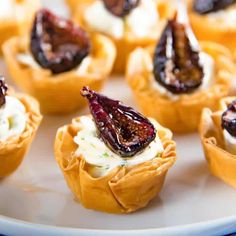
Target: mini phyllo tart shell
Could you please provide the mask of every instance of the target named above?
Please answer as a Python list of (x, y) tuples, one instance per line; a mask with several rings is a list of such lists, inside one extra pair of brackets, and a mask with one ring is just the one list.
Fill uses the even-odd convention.
[(218, 101), (223, 97), (227, 96), (229, 92), (232, 79), (235, 72), (235, 67), (229, 50), (223, 46), (212, 42), (200, 42), (202, 50), (213, 58), (215, 63), (213, 83), (208, 88), (199, 90), (192, 93), (179, 95), (178, 99), (170, 99), (168, 96), (161, 93), (156, 89), (153, 83), (159, 83), (154, 80), (153, 69), (153, 58), (154, 48), (150, 47), (146, 49), (139, 48), (133, 51), (130, 56), (127, 64), (126, 75), (127, 81), (131, 88), (137, 102), (143, 113), (147, 116), (154, 117), (162, 125), (170, 129), (175, 132), (183, 133), (196, 131), (200, 120), (201, 112), (204, 107), (208, 107), (214, 111), (217, 107)]
[(2, 178), (9, 175), (18, 168), (21, 163), (31, 144), (42, 119), (42, 116), (41, 116), (38, 102), (33, 98), (27, 95), (15, 93), (12, 93), (8, 95), (15, 97), (25, 106), (27, 118), (26, 126), (24, 131), (19, 135), (10, 137), (5, 141), (0, 141), (0, 178)]
[[(111, 36), (106, 35), (111, 38), (114, 43), (116, 47), (117, 55), (115, 60), (113, 69), (113, 73), (117, 74), (121, 74), (125, 72), (126, 65), (127, 59), (129, 55), (135, 48), (140, 47), (145, 47), (156, 42), (157, 38), (161, 32), (166, 22), (166, 19), (174, 14), (174, 8), (169, 5), (166, 1), (158, 0), (156, 9), (159, 15), (159, 29), (158, 36), (154, 36), (153, 34), (149, 34), (148, 36), (139, 38), (131, 33), (133, 32), (125, 31), (122, 38), (115, 38)], [(92, 33), (98, 33), (89, 27), (84, 18), (84, 13), (89, 6), (97, 0), (87, 0), (85, 1), (79, 1), (78, 5), (74, 14), (74, 20), (80, 24), (88, 31)]]
[(228, 106), (232, 101), (236, 99), (236, 97), (228, 97), (221, 99), (219, 103), (218, 110), (214, 112), (207, 108), (204, 109), (202, 113), (199, 129), (201, 140), (207, 162), (210, 170), (212, 174), (218, 177), (231, 186), (236, 187), (236, 155), (232, 154), (226, 150), (222, 127), (221, 124), (221, 119), (222, 113), (226, 110)]
[(81, 89), (84, 85), (88, 85), (95, 90), (99, 90), (101, 88), (110, 72), (111, 72), (116, 53), (115, 48), (111, 40), (104, 36), (97, 34), (91, 38), (92, 45), (92, 49), (89, 55), (90, 63), (80, 70), (75, 69), (55, 75), (49, 70), (41, 68), (43, 67), (33, 68), (23, 64), (17, 60), (17, 55), (21, 53), (29, 53), (29, 43), (27, 38), (17, 37), (10, 39), (4, 44), (3, 49), (4, 57), (10, 73), (13, 79), (20, 88), (36, 98), (40, 102), (42, 113), (59, 114), (72, 112), (84, 106), (85, 102), (79, 94)]
[[(234, 58), (236, 59), (236, 39), (235, 41), (236, 33), (236, 26), (232, 27), (228, 27), (223, 23), (219, 21), (215, 21), (210, 18), (208, 14), (201, 15), (196, 12), (194, 12), (193, 7), (193, 0), (188, 0), (188, 8), (190, 23), (194, 32), (196, 36), (199, 40), (204, 40), (216, 42), (224, 45), (230, 49), (232, 53)], [(235, 3), (235, 7), (236, 9), (236, 5)]]
[[(8, 18), (4, 19), (6, 20), (0, 21), (0, 51), (2, 52), (1, 46), (5, 41), (14, 36), (24, 34), (30, 31), (30, 28), (33, 20), (34, 14), (39, 7), (40, 5), (39, 0), (23, 0), (19, 1), (15, 1), (21, 6), (21, 9), (17, 9), (15, 14), (13, 18)], [(22, 12), (19, 11), (22, 10)]]
[(87, 208), (112, 213), (127, 213), (135, 211), (146, 206), (150, 200), (154, 198), (161, 190), (167, 171), (174, 163), (176, 159), (176, 154), (175, 143), (172, 139), (172, 133), (168, 129), (158, 126), (157, 132), (164, 148), (162, 155), (144, 163), (132, 166), (120, 166), (116, 167), (103, 176), (95, 178), (89, 170), (89, 165), (85, 160), (83, 156), (76, 156), (75, 153), (78, 146), (74, 141), (74, 138), (80, 130), (80, 118), (77, 118), (72, 121), (72, 124), (61, 127), (58, 131), (56, 137), (54, 151), (55, 149), (55, 156), (69, 187), (75, 196), (76, 199), (80, 201), (83, 206)]

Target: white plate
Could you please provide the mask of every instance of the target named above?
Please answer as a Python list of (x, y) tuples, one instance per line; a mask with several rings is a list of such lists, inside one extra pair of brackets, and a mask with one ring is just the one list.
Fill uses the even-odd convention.
[[(95, 235), (121, 235), (161, 235), (186, 234), (197, 235), (202, 234), (206, 235), (230, 233), (236, 230), (236, 191), (211, 175), (208, 170), (203, 154), (198, 135), (194, 134), (175, 136), (178, 146), (178, 159), (175, 165), (169, 172), (162, 192), (145, 209), (128, 215), (119, 215), (107, 214), (84, 209), (79, 203), (75, 202), (54, 159), (53, 152), (54, 139), (57, 128), (71, 121), (72, 117), (82, 114), (86, 114), (87, 110), (77, 114), (61, 117), (49, 116), (45, 117), (30, 151), (19, 169), (11, 176), (0, 182), (0, 233), (11, 235)], [(113, 78), (106, 85), (103, 92), (132, 106), (134, 102), (130, 91), (123, 78)], [(54, 1), (50, 1), (60, 13), (63, 6)], [(4, 75), (8, 77), (3, 63), (1, 63), (0, 68)]]

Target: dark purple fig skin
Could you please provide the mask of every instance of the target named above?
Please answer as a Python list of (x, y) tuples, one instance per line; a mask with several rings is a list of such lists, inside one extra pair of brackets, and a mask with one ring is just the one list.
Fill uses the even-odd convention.
[[(194, 50), (191, 45), (188, 37), (186, 33), (186, 29), (184, 25), (177, 22), (175, 16), (173, 20), (169, 20), (163, 32), (159, 42), (156, 47), (154, 55), (154, 69), (153, 71), (156, 81), (166, 88), (168, 90), (175, 94), (189, 93), (195, 90), (201, 85), (203, 77), (203, 69), (199, 63), (199, 52)], [(171, 55), (167, 55), (167, 49), (171, 51)]]
[(236, 137), (236, 100), (233, 100), (228, 106), (227, 110), (223, 112), (221, 119), (222, 128), (227, 130), (233, 137)]
[(193, 4), (193, 10), (196, 12), (200, 14), (205, 14), (218, 11), (226, 8), (235, 3), (236, 3), (236, 0), (195, 0)]
[(0, 77), (0, 107), (2, 107), (6, 102), (5, 96), (6, 96), (8, 88), (5, 82), (5, 80), (1, 75)]
[(123, 17), (129, 14), (133, 9), (139, 5), (140, 1), (141, 0), (103, 0), (105, 6), (108, 11), (114, 15), (118, 17)]
[(150, 121), (139, 113), (130, 107), (123, 105), (120, 101), (114, 100), (90, 90), (88, 87), (84, 87), (81, 92), (82, 96), (86, 97), (88, 100), (91, 113), (95, 122), (97, 128), (98, 134), (105, 144), (114, 152), (122, 157), (131, 157), (141, 151), (146, 147), (155, 139), (156, 135), (156, 131), (154, 127)]
[(49, 11), (45, 9), (40, 9), (36, 14), (31, 34), (30, 48), (34, 58), (42, 67), (51, 70), (55, 74), (65, 72), (73, 69), (78, 66), (85, 57), (89, 54), (90, 50), (90, 42), (89, 38), (87, 34), (84, 30), (77, 26), (72, 23), (72, 21), (66, 20), (55, 15)]

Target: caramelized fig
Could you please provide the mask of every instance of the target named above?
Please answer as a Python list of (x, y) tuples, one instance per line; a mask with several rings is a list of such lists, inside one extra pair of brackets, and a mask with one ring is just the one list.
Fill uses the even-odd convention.
[(68, 71), (74, 68), (80, 64), (83, 59), (87, 56), (90, 50), (90, 41), (86, 32), (79, 27), (74, 25), (71, 21), (61, 18), (55, 15), (49, 11), (45, 9), (40, 9), (36, 14), (31, 34), (30, 48), (35, 60), (44, 68), (49, 69), (55, 74)]
[(105, 144), (114, 152), (123, 157), (130, 157), (141, 151), (146, 147), (155, 139), (156, 135), (156, 131), (154, 127), (150, 121), (139, 113), (130, 107), (123, 105), (120, 101), (114, 100), (90, 90), (88, 87), (84, 87), (82, 91), (81, 90), (82, 95), (88, 99), (91, 113), (95, 122), (99, 135)]
[(224, 9), (233, 4), (236, 3), (236, 0), (195, 0), (193, 6), (194, 11), (200, 14), (206, 14), (212, 12), (216, 12), (216, 11)]
[(191, 92), (195, 89), (201, 85), (203, 77), (203, 69), (199, 63), (199, 52), (192, 47), (190, 40), (187, 33), (186, 26), (176, 21), (176, 15), (173, 20), (169, 20), (163, 32), (159, 42), (156, 48), (154, 56), (154, 71), (153, 71), (155, 78), (160, 84), (173, 93), (178, 94)]
[(222, 128), (226, 129), (232, 136), (236, 137), (236, 99), (229, 104), (227, 109), (222, 115)]
[(108, 10), (108, 11), (114, 15), (119, 17), (123, 17), (127, 15), (136, 7), (137, 7), (140, 2), (140, 0), (103, 0), (105, 6)]
[(3, 77), (1, 75), (0, 77), (0, 107), (2, 107), (5, 103), (6, 102), (5, 98), (7, 91), (8, 88)]

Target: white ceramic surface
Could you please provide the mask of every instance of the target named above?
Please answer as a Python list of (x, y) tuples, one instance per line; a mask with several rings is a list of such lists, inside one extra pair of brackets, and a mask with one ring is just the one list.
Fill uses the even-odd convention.
[[(236, 190), (228, 186), (210, 174), (206, 166), (198, 135), (194, 134), (175, 136), (178, 146), (178, 159), (175, 165), (169, 172), (162, 192), (145, 209), (128, 215), (119, 215), (107, 214), (85, 209), (78, 203), (74, 201), (72, 196), (54, 159), (53, 152), (53, 143), (57, 128), (71, 121), (74, 116), (87, 113), (87, 109), (79, 113), (61, 117), (45, 116), (36, 138), (31, 149), (20, 168), (10, 177), (0, 181), (0, 233), (12, 235), (95, 235), (121, 235), (156, 235), (187, 235), (191, 233), (191, 235), (218, 235), (236, 230)], [(123, 78), (112, 78), (107, 84), (103, 91), (107, 95), (121, 100), (127, 104), (134, 105), (131, 93)], [(43, 1), (59, 13), (65, 14), (66, 11), (60, 0)], [(0, 62), (0, 72), (10, 80), (3, 62)]]

